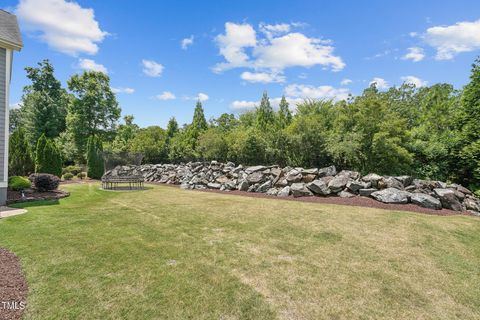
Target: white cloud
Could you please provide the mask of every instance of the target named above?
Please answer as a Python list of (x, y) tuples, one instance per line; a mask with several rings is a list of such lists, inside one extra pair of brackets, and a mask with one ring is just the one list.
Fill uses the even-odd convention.
[(226, 62), (218, 63), (214, 68), (214, 72), (221, 72), (229, 69), (242, 67), (251, 68), (258, 72), (259, 71), (270, 70), (278, 73), (289, 67), (311, 67), (317, 65), (321, 65), (326, 68), (330, 68), (334, 71), (342, 70), (345, 66), (345, 64), (340, 57), (333, 54), (334, 48), (331, 44), (331, 41), (314, 38), (310, 38), (299, 32), (289, 32), (291, 25), (284, 24), (272, 25), (260, 24), (260, 30), (268, 36), (257, 39), (257, 33), (251, 25), (247, 24), (238, 24), (227, 22), (225, 25), (225, 33), (217, 36), (216, 40), (221, 55), (225, 58)]
[(115, 93), (119, 93), (132, 94), (136, 91), (132, 88), (124, 87), (126, 88), (112, 88), (112, 92)]
[(17, 102), (17, 103), (10, 104), (9, 108), (12, 109), (18, 109), (22, 107), (22, 103), (21, 102)]
[(351, 84), (353, 81), (350, 79), (344, 79), (339, 83), (344, 86), (347, 85)]
[(176, 99), (176, 97), (172, 92), (168, 91), (165, 91), (155, 97), (156, 99), (165, 101), (168, 100), (172, 100)]
[(369, 85), (376, 84), (376, 88), (379, 89), (386, 89), (390, 86), (388, 82), (384, 79), (383, 78), (375, 77), (369, 84)]
[(209, 98), (209, 96), (207, 94), (203, 93), (198, 93), (197, 97), (196, 95), (196, 100), (200, 101), (201, 102), (207, 101)]
[(90, 59), (79, 59), (79, 62), (78, 66), (82, 69), (89, 71), (97, 71), (102, 72), (106, 74), (108, 73), (108, 71), (106, 67), (104, 65), (96, 63), (94, 60)]
[(144, 60), (146, 59), (142, 60), (143, 70), (144, 74), (145, 74), (151, 77), (160, 77), (162, 72), (164, 68), (163, 65), (152, 60)]
[(418, 36), (418, 33), (416, 32), (410, 32), (409, 35), (410, 37), (414, 37)]
[(404, 83), (416, 85), (414, 86), (418, 88), (428, 85), (428, 82), (420, 79), (420, 78), (413, 76), (405, 76), (401, 77), (401, 79)]
[(231, 109), (235, 111), (246, 111), (254, 109), (258, 104), (258, 102), (254, 101), (236, 100), (231, 103)]
[(453, 59), (455, 55), (464, 52), (469, 52), (480, 49), (480, 20), (472, 22), (467, 21), (461, 22), (457, 22), (456, 24), (448, 26), (436, 26), (427, 29), (423, 37), (426, 42), (437, 50), (436, 59), (439, 60), (446, 60)]
[(192, 35), (188, 38), (186, 38), (182, 39), (181, 43), (181, 47), (184, 51), (185, 50), (190, 46), (193, 45), (194, 40), (194, 36)]
[(285, 82), (285, 78), (282, 74), (274, 73), (260, 72), (254, 73), (246, 71), (247, 72), (243, 72), (240, 76), (241, 79), (254, 83), (268, 83), (279, 82), (277, 83)]
[(290, 84), (285, 89), (285, 94), (291, 98), (312, 99), (319, 99), (332, 100), (336, 101), (348, 99), (349, 90), (344, 88), (336, 88), (327, 85), (315, 87), (315, 86), (299, 84)]
[(47, 43), (53, 49), (71, 55), (75, 56), (81, 53), (94, 54), (98, 53), (98, 43), (102, 42), (108, 33), (101, 30), (98, 23), (95, 19), (94, 10), (89, 8), (82, 8), (77, 2), (69, 2), (62, 0), (21, 0), (16, 8), (15, 12), (21, 22), (24, 30), (36, 33), (42, 41)]
[(406, 49), (408, 51), (402, 58), (402, 59), (407, 60), (412, 60), (413, 62), (417, 62), (423, 60), (425, 56), (424, 49), (419, 47), (411, 47)]

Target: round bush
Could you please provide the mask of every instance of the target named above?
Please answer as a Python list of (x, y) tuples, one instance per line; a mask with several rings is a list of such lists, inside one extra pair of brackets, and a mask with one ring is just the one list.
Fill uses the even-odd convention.
[(56, 190), (59, 186), (60, 180), (57, 176), (51, 174), (41, 173), (37, 173), (29, 176), (29, 180), (32, 181), (34, 188), (41, 192), (50, 191)]
[(80, 172), (77, 174), (77, 178), (82, 179), (84, 179), (86, 177), (86, 173), (84, 172)]
[(82, 170), (82, 168), (78, 166), (72, 165), (71, 165), (62, 169), (62, 174), (65, 175), (66, 173), (70, 173), (74, 176), (78, 175)]
[(19, 191), (30, 188), (31, 187), (31, 183), (26, 177), (18, 176), (10, 176), (8, 180), (8, 186), (11, 190), (18, 191)]
[(64, 180), (71, 180), (74, 176), (72, 173), (68, 172), (63, 175)]

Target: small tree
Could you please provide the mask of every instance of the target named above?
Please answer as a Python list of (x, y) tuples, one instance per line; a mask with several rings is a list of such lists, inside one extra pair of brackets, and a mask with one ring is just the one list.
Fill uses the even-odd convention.
[(44, 173), (44, 167), (46, 162), (44, 156), (44, 150), (47, 143), (48, 142), (46, 137), (43, 133), (38, 140), (35, 152), (35, 172), (38, 173)]
[(9, 174), (12, 176), (18, 175), (19, 176), (27, 176), (34, 171), (34, 163), (32, 158), (31, 149), (26, 139), (24, 129), (22, 128), (17, 128), (11, 135), (9, 141)]
[(87, 168), (88, 166), (87, 173), (88, 177), (95, 179), (100, 179), (104, 173), (104, 163), (102, 155), (103, 150), (103, 146), (101, 141), (98, 137), (94, 136), (90, 136), (87, 142), (87, 156), (86, 154), (87, 162)]
[(42, 134), (37, 143), (36, 155), (35, 160), (35, 172), (40, 173), (47, 173), (55, 175), (60, 177), (62, 173), (62, 158), (61, 154), (54, 141), (46, 138), (44, 134)]

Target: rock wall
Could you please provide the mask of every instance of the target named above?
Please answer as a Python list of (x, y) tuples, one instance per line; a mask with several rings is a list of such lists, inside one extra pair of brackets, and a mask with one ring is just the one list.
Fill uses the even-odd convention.
[(426, 208), (437, 209), (445, 208), (457, 211), (467, 211), (476, 215), (480, 215), (480, 200), (474, 196), (470, 190), (458, 184), (449, 184), (437, 181), (415, 179), (410, 176), (383, 176), (373, 173), (363, 176), (358, 172), (345, 170), (338, 172), (334, 166), (310, 169), (272, 166), (252, 166), (246, 167), (229, 162), (225, 163), (213, 162), (190, 162), (186, 164), (165, 164), (130, 166), (120, 166), (105, 173), (104, 178), (119, 176), (142, 175), (146, 182), (156, 182), (170, 184), (179, 184), (182, 189), (217, 189), (226, 191), (235, 190), (265, 193), (272, 196), (285, 197), (292, 195), (293, 197), (310, 196), (327, 196), (352, 197), (359, 196), (370, 197), (380, 202), (400, 204), (412, 203)]

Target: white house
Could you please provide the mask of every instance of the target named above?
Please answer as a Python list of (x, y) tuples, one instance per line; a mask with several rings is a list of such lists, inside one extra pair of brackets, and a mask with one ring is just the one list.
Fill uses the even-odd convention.
[(8, 152), (9, 130), (9, 90), (12, 73), (13, 51), (20, 51), (23, 45), (17, 21), (16, 16), (0, 9), (0, 205), (4, 205), (7, 197), (8, 175)]

